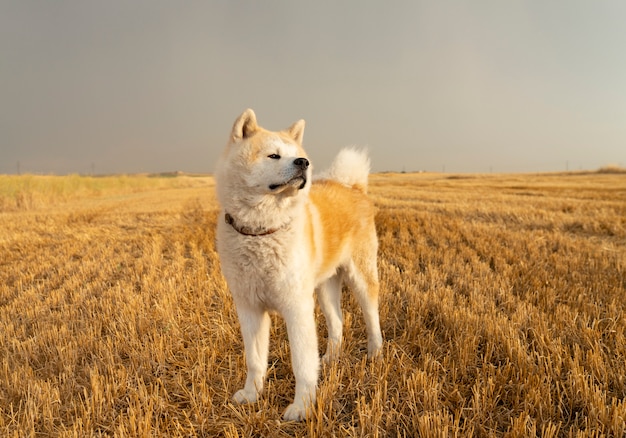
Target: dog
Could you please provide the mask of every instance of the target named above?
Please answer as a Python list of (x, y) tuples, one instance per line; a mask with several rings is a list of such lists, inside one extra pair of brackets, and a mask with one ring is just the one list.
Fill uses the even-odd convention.
[(254, 403), (262, 392), (268, 363), (270, 320), (269, 312), (278, 312), (286, 322), (293, 370), (296, 381), (294, 399), (282, 416), (286, 421), (304, 420), (315, 402), (320, 362), (314, 315), (315, 293), (328, 326), (328, 340), (324, 360), (331, 361), (339, 354), (342, 341), (343, 320), (341, 306), (342, 282), (346, 282), (354, 292), (363, 312), (368, 335), (368, 356), (373, 357), (381, 353), (382, 343), (378, 309), (377, 237), (374, 219), (376, 210), (367, 193), (370, 160), (365, 152), (352, 148), (342, 149), (329, 169), (313, 181), (311, 163), (302, 145), (305, 120), (299, 120), (285, 130), (274, 133), (259, 126), (254, 111), (248, 108), (235, 120), (227, 146), (218, 161), (215, 174), (217, 194), (221, 212), (217, 227), (217, 246), (221, 267), (236, 306), (244, 343), (247, 375), (244, 387), (233, 395), (235, 403)]

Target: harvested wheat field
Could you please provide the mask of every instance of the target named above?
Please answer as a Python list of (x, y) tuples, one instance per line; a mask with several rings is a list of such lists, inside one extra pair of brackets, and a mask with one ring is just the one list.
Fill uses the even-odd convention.
[[(370, 191), (379, 208), (377, 223), (380, 242), (381, 320), (385, 341), (383, 358), (367, 362), (365, 331), (358, 308), (349, 293), (345, 295), (345, 343), (340, 362), (324, 368), (320, 379), (318, 403), (309, 421), (290, 424), (279, 419), (295, 391), (285, 327), (279, 318), (273, 317), (268, 383), (260, 403), (244, 406), (231, 405), (229, 398), (244, 383), (245, 366), (236, 313), (220, 271), (213, 243), (217, 212), (211, 177), (0, 177), (0, 436), (162, 436), (179, 437), (306, 436), (520, 436), (624, 436), (626, 429), (626, 174), (587, 173), (551, 175), (497, 175), (373, 174)], [(320, 350), (325, 347), (325, 327), (319, 316)]]

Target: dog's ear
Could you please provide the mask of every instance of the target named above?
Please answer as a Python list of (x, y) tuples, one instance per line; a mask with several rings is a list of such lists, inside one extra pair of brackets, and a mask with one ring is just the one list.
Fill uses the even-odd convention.
[(239, 117), (235, 122), (233, 126), (231, 134), (232, 141), (244, 139), (252, 135), (258, 128), (255, 114), (252, 109), (246, 109)]
[(286, 131), (299, 145), (302, 145), (303, 135), (304, 130), (305, 126), (305, 120), (301, 119), (289, 127)]

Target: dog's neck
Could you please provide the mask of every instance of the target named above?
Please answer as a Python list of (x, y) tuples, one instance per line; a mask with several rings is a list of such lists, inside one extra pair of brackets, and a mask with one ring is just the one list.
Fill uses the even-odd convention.
[(255, 230), (250, 227), (243, 226), (239, 226), (234, 219), (229, 213), (225, 213), (224, 219), (227, 224), (231, 225), (234, 230), (241, 234), (245, 236), (250, 236), (257, 237), (269, 235), (275, 233), (283, 227)]

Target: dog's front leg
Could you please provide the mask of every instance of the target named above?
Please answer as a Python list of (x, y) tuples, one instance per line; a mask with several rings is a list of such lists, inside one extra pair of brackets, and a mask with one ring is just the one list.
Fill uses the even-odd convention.
[(313, 292), (306, 298), (300, 298), (298, 302), (292, 304), (288, 312), (283, 313), (287, 327), (293, 369), (296, 381), (296, 385), (294, 402), (284, 412), (283, 418), (288, 421), (299, 421), (306, 418), (308, 409), (312, 408), (316, 399), (316, 391), (319, 369), (319, 360), (316, 327), (314, 316), (314, 303)]
[(269, 343), (269, 334), (271, 321), (268, 313), (262, 309), (242, 303), (237, 303), (237, 308), (244, 344), (247, 367), (247, 376), (244, 388), (236, 392), (233, 397), (233, 401), (237, 403), (252, 403), (256, 401), (263, 388), (267, 367)]

